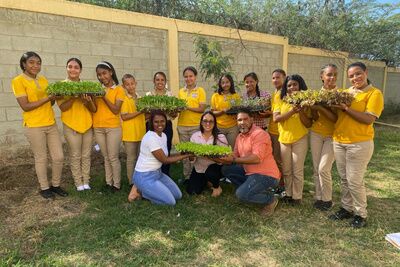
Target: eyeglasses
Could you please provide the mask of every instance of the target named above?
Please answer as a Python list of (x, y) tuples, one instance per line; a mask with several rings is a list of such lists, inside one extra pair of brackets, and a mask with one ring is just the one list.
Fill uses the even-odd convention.
[(212, 120), (202, 120), (202, 123), (207, 124), (214, 124), (214, 121)]

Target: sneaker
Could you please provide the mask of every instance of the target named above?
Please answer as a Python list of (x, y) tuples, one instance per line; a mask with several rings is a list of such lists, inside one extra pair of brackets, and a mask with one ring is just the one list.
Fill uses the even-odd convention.
[(62, 188), (58, 186), (58, 187), (51, 186), (50, 189), (53, 193), (58, 194), (60, 196), (64, 197), (68, 196), (68, 193), (62, 189)]
[(84, 184), (83, 186), (84, 190), (91, 190), (91, 186), (90, 188), (89, 184)]
[(284, 196), (282, 199), (283, 202), (289, 204), (293, 201), (292, 197), (290, 196)]
[(322, 201), (320, 206), (317, 208), (322, 211), (327, 211), (331, 209), (333, 205), (333, 202), (331, 201)]
[(266, 206), (262, 208), (261, 213), (260, 211), (261, 216), (266, 217), (271, 217), (269, 216), (273, 215), (275, 209), (278, 203), (279, 202), (277, 198), (274, 198), (272, 202), (271, 203), (266, 205)]
[(322, 207), (322, 202), (324, 201), (321, 200), (316, 200), (313, 205), (315, 207), (313, 208), (320, 209), (321, 205)]
[(353, 213), (341, 207), (338, 211), (333, 214), (332, 213), (329, 217), (330, 220), (339, 220), (348, 219), (353, 217)]
[(111, 190), (113, 193), (121, 191), (120, 190), (120, 188), (118, 188), (114, 186), (113, 187), (112, 185)]
[(366, 227), (367, 223), (366, 220), (367, 219), (360, 216), (356, 215), (355, 215), (351, 223), (349, 224), (354, 228), (359, 228)]
[(79, 186), (77, 186), (77, 191), (83, 191), (85, 189), (83, 185)]
[(44, 189), (46, 190), (41, 190), (40, 193), (41, 196), (46, 199), (50, 199), (55, 198), (55, 196), (53, 192), (49, 189)]
[(302, 199), (291, 199), (293, 200), (289, 203), (294, 206), (298, 206), (301, 205), (302, 201)]

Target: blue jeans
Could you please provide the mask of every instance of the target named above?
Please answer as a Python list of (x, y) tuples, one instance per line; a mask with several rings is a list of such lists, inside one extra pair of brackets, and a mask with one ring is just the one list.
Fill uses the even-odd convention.
[(149, 200), (154, 204), (171, 205), (175, 205), (177, 200), (182, 198), (182, 194), (179, 188), (171, 178), (163, 173), (162, 173), (161, 169), (155, 170), (157, 171), (141, 172), (135, 171), (132, 179), (134, 184), (135, 184), (141, 193), (143, 197)]
[(261, 204), (268, 204), (272, 202), (274, 198), (274, 195), (271, 189), (276, 187), (280, 181), (272, 177), (266, 175), (256, 174), (246, 175), (244, 168), (240, 165), (224, 165), (222, 168), (222, 172), (223, 176), (227, 177), (237, 188), (235, 193), (238, 199), (244, 202), (247, 202)]

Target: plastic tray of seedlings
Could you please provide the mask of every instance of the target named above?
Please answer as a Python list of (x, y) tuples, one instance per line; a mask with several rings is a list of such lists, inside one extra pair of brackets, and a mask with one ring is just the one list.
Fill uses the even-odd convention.
[(216, 158), (220, 158), (228, 155), (232, 153), (232, 151), (231, 147), (227, 146), (213, 145), (205, 144), (201, 144), (190, 142), (183, 142), (175, 145), (175, 148), (177, 152), (193, 154), (196, 156), (203, 157)]
[(48, 86), (46, 90), (49, 95), (64, 96), (78, 96), (83, 94), (87, 94), (95, 96), (101, 96), (105, 95), (105, 90), (98, 82), (86, 81), (77, 82), (67, 81), (57, 81), (59, 82), (52, 83)]
[(258, 98), (254, 99), (246, 99), (232, 100), (231, 103), (231, 108), (226, 111), (226, 114), (230, 115), (234, 115), (238, 113), (241, 110), (245, 109), (255, 113), (261, 112), (266, 110), (271, 109), (271, 99), (269, 98)]
[(172, 96), (145, 96), (138, 99), (137, 100), (136, 104), (138, 111), (149, 113), (154, 110), (160, 110), (165, 113), (169, 115), (175, 114), (185, 109), (187, 105), (185, 100)]
[(345, 91), (339, 90), (307, 90), (305, 91), (298, 91), (286, 96), (283, 101), (293, 105), (306, 106), (311, 106), (317, 104), (328, 105), (326, 106), (337, 105), (343, 103), (349, 106), (354, 99), (354, 96), (350, 93)]

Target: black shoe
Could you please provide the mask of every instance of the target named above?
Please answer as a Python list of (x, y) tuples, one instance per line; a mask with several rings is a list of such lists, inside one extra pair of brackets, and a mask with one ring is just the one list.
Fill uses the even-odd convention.
[(289, 203), (294, 206), (298, 206), (301, 205), (302, 201), (301, 199), (291, 199), (293, 200)]
[(327, 211), (331, 209), (333, 205), (333, 202), (331, 201), (321, 201), (317, 204), (318, 201), (317, 200), (314, 204), (314, 206), (315, 208), (320, 210), (323, 211)]
[(119, 190), (121, 189), (114, 186), (111, 186), (111, 190), (113, 193), (121, 191)]
[(366, 227), (367, 224), (366, 219), (361, 217), (357, 215), (355, 215), (351, 223), (349, 224), (354, 228), (359, 228)]
[(45, 189), (47, 190), (41, 190), (40, 193), (41, 196), (46, 199), (50, 199), (55, 198), (55, 196), (53, 192), (49, 189)]
[(53, 193), (58, 194), (60, 196), (64, 197), (68, 196), (68, 193), (62, 189), (62, 188), (58, 186), (59, 187), (55, 187), (51, 186), (50, 189)]
[(341, 207), (338, 211), (333, 214), (331, 214), (328, 218), (331, 220), (339, 220), (348, 219), (353, 217), (353, 213), (348, 211), (345, 209)]
[(293, 202), (293, 200), (291, 196), (284, 196), (282, 199), (282, 200), (284, 203), (288, 203), (289, 204)]

